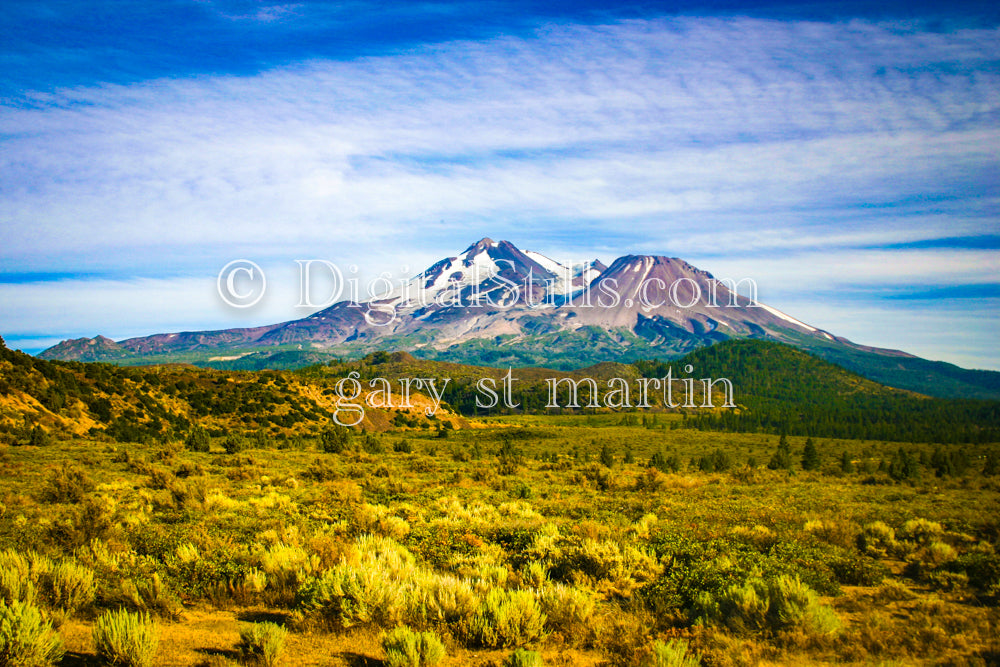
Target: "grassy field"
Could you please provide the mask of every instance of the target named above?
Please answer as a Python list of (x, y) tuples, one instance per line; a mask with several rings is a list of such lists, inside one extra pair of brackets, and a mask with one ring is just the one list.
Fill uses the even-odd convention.
[(107, 609), (147, 613), (160, 638), (151, 665), (268, 664), (240, 635), (255, 623), (272, 622), (288, 631), (274, 665), (396, 665), (382, 641), (398, 625), (433, 634), (445, 651), (441, 665), (502, 665), (517, 647), (538, 653), (546, 665), (663, 665), (844, 664), (991, 665), (1000, 660), (997, 601), (1000, 585), (1000, 478), (981, 473), (996, 445), (963, 445), (960, 469), (938, 478), (930, 463), (943, 455), (940, 446), (814, 438), (817, 455), (803, 470), (804, 438), (712, 433), (683, 428), (679, 415), (500, 416), (444, 432), (400, 429), (348, 438), (333, 454), (309, 438), (227, 452), (222, 438), (213, 439), (208, 452), (192, 452), (179, 443), (132, 444), (96, 439), (55, 439), (46, 446), (3, 446), (0, 450), (0, 591), (7, 605), (30, 601), (65, 642), (64, 665), (103, 664), (92, 633)]

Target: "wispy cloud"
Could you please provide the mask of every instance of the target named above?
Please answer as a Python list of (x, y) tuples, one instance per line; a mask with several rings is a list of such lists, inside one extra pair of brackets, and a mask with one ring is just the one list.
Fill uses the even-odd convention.
[[(910, 269), (918, 245), (943, 236), (976, 238), (995, 233), (1000, 189), (997, 149), (1000, 144), (1000, 31), (989, 28), (931, 32), (905, 25), (859, 21), (836, 23), (693, 17), (584, 26), (551, 25), (528, 37), (449, 42), (393, 55), (334, 62), (316, 60), (251, 76), (193, 77), (68, 89), (0, 109), (0, 223), (5, 233), (0, 259), (11, 272), (84, 271), (100, 260), (152, 278), (159, 270), (204, 275), (236, 255), (275, 260), (310, 254), (372, 266), (429, 260), (485, 235), (507, 238), (544, 252), (556, 241), (577, 258), (647, 251), (703, 259), (718, 266), (767, 262), (771, 278), (800, 286), (828, 284), (850, 274), (854, 282), (995, 283), (995, 253), (953, 254), (944, 249), (922, 252), (919, 272)], [(126, 310), (120, 316), (137, 320), (146, 313)], [(206, 326), (222, 322), (205, 310)]]

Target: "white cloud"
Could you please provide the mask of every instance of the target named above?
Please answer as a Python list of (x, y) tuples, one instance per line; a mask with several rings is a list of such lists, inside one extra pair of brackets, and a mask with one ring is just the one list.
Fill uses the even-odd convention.
[(767, 291), (778, 294), (843, 291), (883, 289), (887, 291), (946, 285), (964, 286), (1000, 282), (1000, 271), (996, 251), (935, 249), (931, 250), (866, 250), (831, 252), (819, 250), (801, 252), (779, 257), (715, 258), (698, 263), (700, 267), (710, 271), (718, 277), (754, 279), (761, 290), (760, 299), (767, 302)]
[[(2, 221), (14, 233), (5, 253), (37, 253), (60, 248), (115, 248), (150, 242), (219, 243), (238, 237), (266, 245), (278, 227), (301, 241), (358, 237), (371, 241), (414, 232), (413, 224), (473, 219), (487, 223), (517, 217), (585, 217), (606, 225), (625, 218), (652, 220), (703, 211), (775, 210), (873, 200), (937, 188), (933, 180), (975, 177), (994, 164), (998, 127), (975, 120), (1000, 108), (1000, 77), (988, 68), (975, 69), (998, 39), (995, 31), (910, 35), (872, 24), (831, 25), (753, 20), (680, 19), (590, 28), (555, 28), (534, 40), (498, 39), (482, 43), (452, 43), (416, 54), (310, 65), (247, 77), (200, 78), (66, 91), (34, 109), (8, 109), (1, 120), (7, 148), (2, 178), (7, 212)], [(956, 64), (954, 72), (932, 70), (940, 62)], [(779, 230), (795, 224), (778, 218)]]
[[(824, 287), (850, 276), (859, 283), (966, 282), (996, 280), (994, 254), (855, 252), (857, 245), (903, 242), (948, 234), (981, 234), (995, 231), (997, 147), (1000, 143), (1000, 73), (990, 64), (1000, 48), (1000, 31), (983, 29), (936, 33), (862, 21), (841, 24), (735, 19), (680, 18), (599, 26), (555, 26), (531, 38), (449, 43), (397, 55), (342, 62), (315, 62), (246, 77), (203, 77), (68, 90), (38, 97), (34, 108), (0, 108), (0, 227), (4, 232), (0, 261), (19, 270), (76, 270), (94, 263), (135, 268), (134, 255), (148, 256), (147, 266), (212, 275), (226, 259), (350, 258), (368, 271), (408, 263), (417, 270), (485, 235), (524, 240), (520, 245), (558, 256), (567, 252), (548, 244), (560, 240), (586, 258), (646, 251), (706, 258), (703, 268), (734, 266), (746, 275), (764, 274), (769, 284)], [(25, 332), (89, 330), (114, 335), (123, 322), (140, 323), (144, 332), (228, 325), (190, 282), (164, 279), (162, 286), (138, 282), (0, 286), (5, 306), (0, 326)], [(136, 299), (147, 288), (156, 298)]]
[(900, 350), (928, 359), (953, 363), (964, 367), (1000, 371), (1000, 362), (995, 355), (995, 333), (1000, 327), (1000, 304), (997, 299), (967, 299), (958, 304), (915, 302), (911, 303), (887, 300), (865, 303), (848, 298), (818, 298), (805, 295), (786, 295), (776, 303), (783, 311), (793, 313), (797, 317), (861, 344)]

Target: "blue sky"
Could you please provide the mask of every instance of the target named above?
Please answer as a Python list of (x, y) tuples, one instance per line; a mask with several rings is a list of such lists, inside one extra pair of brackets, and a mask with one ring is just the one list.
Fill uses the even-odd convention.
[[(721, 277), (755, 279), (762, 300), (804, 321), (865, 344), (897, 348), (970, 367), (1000, 369), (1000, 40), (1000, 11), (985, 3), (329, 2), (64, 2), (6, 1), (0, 22), (0, 330), (9, 345), (35, 352), (64, 338), (104, 334), (116, 339), (159, 332), (255, 325), (304, 316), (296, 304), (295, 259), (317, 258), (359, 267), (359, 276), (413, 273), (487, 235), (567, 261), (645, 252), (681, 257)], [(269, 295), (253, 310), (227, 309), (216, 296), (214, 279), (225, 262), (252, 258), (268, 271)]]

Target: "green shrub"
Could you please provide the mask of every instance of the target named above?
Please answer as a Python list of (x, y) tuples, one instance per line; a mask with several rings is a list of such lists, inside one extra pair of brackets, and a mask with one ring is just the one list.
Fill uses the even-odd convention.
[(43, 500), (55, 503), (78, 503), (82, 501), (85, 495), (94, 488), (94, 484), (86, 473), (82, 470), (64, 462), (60, 467), (50, 472), (46, 485), (42, 493)]
[(466, 639), (471, 644), (490, 648), (511, 647), (527, 643), (542, 636), (546, 618), (530, 590), (510, 591), (499, 588), (492, 588), (481, 603), (478, 611), (467, 624), (465, 630)]
[(287, 632), (285, 628), (272, 622), (262, 622), (247, 625), (240, 629), (240, 641), (238, 648), (241, 654), (246, 661), (258, 664), (264, 667), (276, 667), (279, 663), (279, 657), (283, 650)]
[(210, 439), (208, 433), (202, 427), (196, 427), (191, 430), (186, 439), (185, 444), (186, 448), (191, 451), (206, 453), (210, 451)]
[(872, 558), (850, 551), (845, 550), (841, 555), (831, 557), (827, 563), (839, 583), (854, 586), (876, 586), (889, 574), (888, 568), (880, 562)]
[(589, 593), (583, 590), (557, 583), (550, 585), (545, 585), (539, 592), (538, 596), (540, 607), (547, 619), (547, 626), (561, 633), (568, 638), (585, 634), (592, 625), (591, 621), (595, 608), (595, 601)]
[(401, 622), (406, 612), (405, 591), (387, 579), (387, 573), (381, 568), (373, 566), (341, 564), (325, 572), (321, 576), (308, 578), (300, 587), (297, 596), (297, 606), (305, 612), (316, 614), (336, 627), (346, 628), (358, 625), (372, 624), (386, 626)]
[(93, 571), (86, 567), (72, 561), (64, 561), (54, 566), (46, 578), (47, 584), (44, 591), (48, 603), (52, 609), (57, 609), (69, 614), (94, 602), (96, 590)]
[(131, 613), (123, 609), (106, 612), (99, 617), (93, 627), (92, 635), (97, 654), (108, 663), (130, 667), (152, 667), (158, 643), (158, 630), (147, 613)]
[(1000, 595), (1000, 555), (994, 553), (978, 551), (970, 551), (969, 553), (963, 554), (946, 566), (953, 572), (965, 572), (969, 579), (969, 584), (981, 593), (989, 595)]
[(817, 594), (797, 577), (783, 575), (772, 580), (769, 587), (770, 599), (770, 616), (775, 629), (794, 627), (800, 628), (812, 635), (829, 635), (841, 628), (839, 619), (833, 610), (819, 603)]
[(699, 667), (700, 659), (696, 656), (689, 656), (687, 640), (673, 639), (665, 643), (660, 641), (654, 642), (650, 656), (643, 661), (643, 667)]
[(506, 658), (502, 664), (502, 667), (545, 667), (540, 653), (527, 650), (522, 648), (518, 648)]
[(694, 598), (693, 611), (696, 621), (716, 625), (724, 625), (736, 633), (751, 634), (796, 628), (812, 635), (828, 635), (837, 631), (841, 625), (839, 619), (832, 609), (819, 603), (817, 594), (796, 576), (780, 575), (766, 581), (752, 576), (743, 583), (727, 587), (717, 598), (707, 591), (703, 591)]
[(51, 624), (43, 619), (42, 614), (38, 608), (31, 604), (16, 601), (8, 604), (0, 599), (0, 665), (24, 667), (41, 667), (58, 663), (62, 658), (63, 652), (61, 639), (52, 629)]
[(438, 664), (446, 655), (444, 647), (438, 637), (432, 632), (416, 632), (405, 626), (400, 626), (389, 633), (383, 638), (382, 645), (386, 655), (385, 666), (390, 667), (419, 667)]

